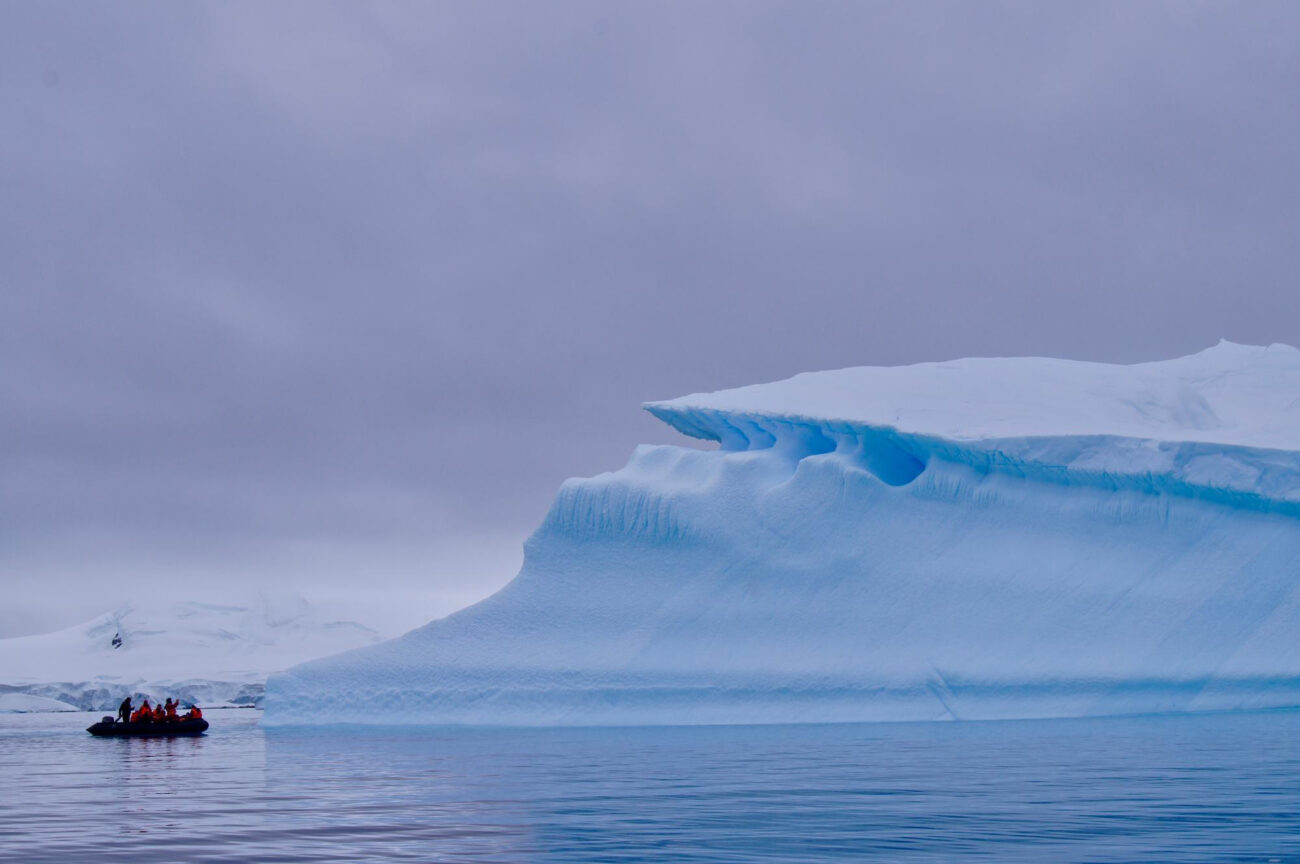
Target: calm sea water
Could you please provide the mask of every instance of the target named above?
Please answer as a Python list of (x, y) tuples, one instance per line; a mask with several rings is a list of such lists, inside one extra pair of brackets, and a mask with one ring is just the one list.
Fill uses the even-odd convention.
[(1062, 721), (804, 726), (511, 730), (262, 730), (255, 711), (212, 711), (212, 732), (194, 740), (97, 740), (82, 730), (99, 715), (12, 715), (0, 717), (0, 860), (25, 862), (384, 861), (564, 862), (679, 861), (988, 861), (1300, 862), (1300, 713), (1281, 713)]

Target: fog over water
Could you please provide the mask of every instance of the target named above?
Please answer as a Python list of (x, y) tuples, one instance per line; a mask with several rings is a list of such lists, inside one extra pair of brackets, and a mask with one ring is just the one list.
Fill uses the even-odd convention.
[(642, 401), (790, 376), (805, 370), (983, 355), (1045, 355), (1128, 362), (1188, 354), (1218, 341), (1300, 343), (1300, 161), (1300, 8), (1280, 1), (1243, 4), (687, 3), (683, 4), (7, 3), (0, 5), (0, 525), (0, 637), (70, 625), (134, 596), (225, 597), (294, 589), (365, 619), (410, 627), (486, 594), (515, 574), (526, 538), (564, 478), (618, 468), (636, 443), (681, 440), (638, 408)]

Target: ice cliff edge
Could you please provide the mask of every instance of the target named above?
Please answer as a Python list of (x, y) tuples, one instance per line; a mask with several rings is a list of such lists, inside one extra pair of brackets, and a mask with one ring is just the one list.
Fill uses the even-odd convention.
[(1253, 347), (1225, 343), (1186, 358), (1126, 366), (1038, 358), (986, 359), (812, 373), (784, 381), (648, 404), (646, 409), (688, 435), (719, 441), (720, 450), (641, 446), (620, 471), (564, 483), (544, 523), (529, 541), (519, 577), (490, 599), (392, 641), (301, 665), (269, 681), (267, 723), (625, 724), (1022, 717), (1300, 706), (1300, 352), (1287, 346)]

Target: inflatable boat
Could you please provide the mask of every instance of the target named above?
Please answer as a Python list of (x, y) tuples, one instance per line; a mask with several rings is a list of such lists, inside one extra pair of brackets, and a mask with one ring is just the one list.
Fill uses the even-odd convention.
[(115, 722), (113, 717), (106, 717), (86, 729), (90, 734), (102, 737), (163, 737), (200, 735), (209, 728), (208, 722), (202, 718), (174, 721), (176, 722), (128, 723)]

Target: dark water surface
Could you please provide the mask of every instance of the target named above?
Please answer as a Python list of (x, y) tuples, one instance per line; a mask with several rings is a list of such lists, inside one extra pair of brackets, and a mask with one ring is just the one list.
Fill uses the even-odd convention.
[(1300, 714), (1292, 712), (1062, 721), (806, 726), (511, 730), (261, 730), (258, 711), (213, 711), (211, 733), (195, 740), (95, 739), (82, 730), (99, 715), (0, 715), (0, 860), (29, 862), (372, 861), (612, 862), (627, 861), (988, 861), (1300, 862)]

